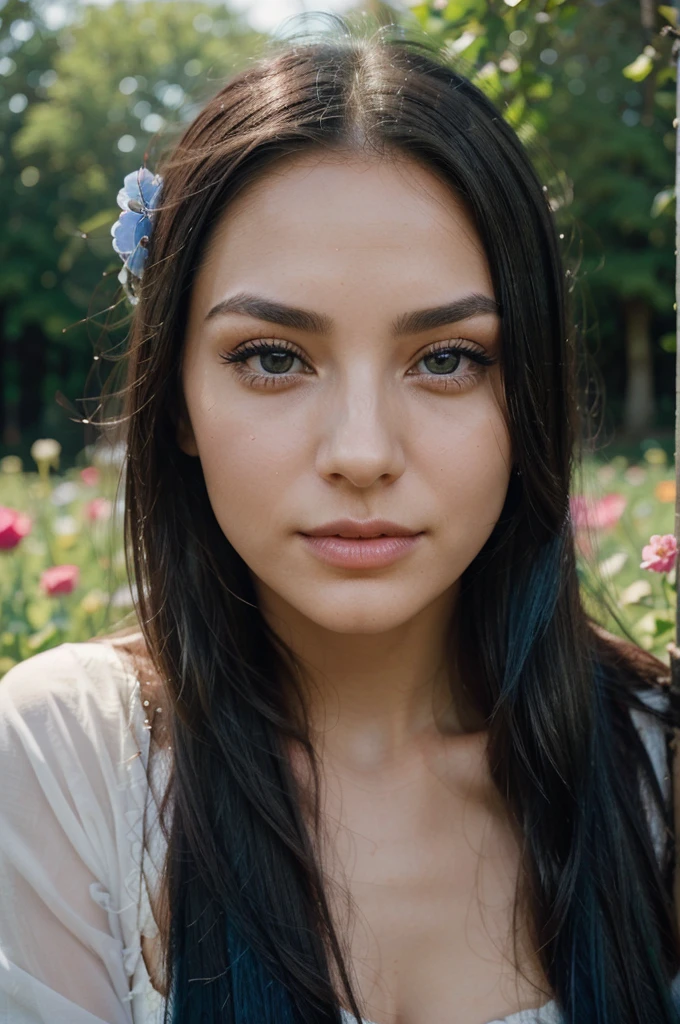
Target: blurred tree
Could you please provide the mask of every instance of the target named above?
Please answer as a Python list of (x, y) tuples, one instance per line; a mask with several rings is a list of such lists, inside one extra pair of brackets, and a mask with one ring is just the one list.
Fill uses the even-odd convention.
[(643, 83), (623, 75), (650, 36), (649, 5), (631, 0), (603, 3), (595, 5), (583, 4), (569, 31), (556, 40), (561, 57), (555, 64), (554, 90), (546, 105), (545, 136), (554, 160), (567, 170), (574, 183), (573, 216), (581, 231), (583, 242), (582, 278), (588, 279), (596, 309), (614, 309), (614, 334), (605, 340), (600, 361), (604, 372), (625, 353), (626, 378), (622, 420), (625, 431), (633, 436), (647, 433), (655, 420), (654, 363), (666, 365), (672, 379), (672, 362), (654, 342), (652, 328), (656, 316), (661, 335), (673, 319), (674, 285), (673, 225), (670, 219), (655, 217), (655, 199), (674, 174), (675, 135), (672, 129), (674, 90), (655, 89), (652, 75)]
[(58, 47), (54, 34), (47, 29), (37, 12), (21, 0), (7, 0), (0, 12), (4, 31), (0, 40), (0, 207), (6, 211), (0, 238), (0, 359), (3, 385), (0, 389), (0, 425), (4, 426), (4, 441), (9, 444), (16, 443), (24, 426), (29, 426), (39, 413), (47, 350), (46, 327), (56, 333), (72, 314), (59, 291), (51, 292), (58, 280), (50, 268), (55, 265), (57, 252), (49, 211), (55, 198), (54, 191), (38, 186), (42, 174), (34, 164), (16, 159), (13, 144), (26, 119), (29, 107), (43, 98), (54, 74), (52, 68)]
[[(68, 418), (53, 402), (58, 387), (74, 402), (83, 396), (83, 382), (98, 350), (104, 313), (114, 300), (121, 263), (111, 248), (110, 227), (119, 214), (115, 199), (125, 174), (147, 161), (152, 170), (160, 150), (230, 74), (256, 51), (262, 39), (224, 5), (156, 0), (130, 5), (119, 0), (108, 7), (72, 5), (70, 22), (55, 32), (45, 27), (40, 4), (9, 0), (1, 14), (9, 24), (12, 43), (0, 57), (0, 74), (4, 74), (0, 127), (4, 128), (3, 154), (6, 161), (0, 195), (9, 214), (0, 244), (0, 298), (5, 310), (4, 332), (11, 350), (3, 358), (4, 391), (20, 415), (5, 417), (5, 445), (18, 442), (17, 430), (63, 432)], [(83, 431), (73, 429), (73, 450), (83, 446)], [(123, 319), (128, 311), (123, 305), (113, 315)], [(47, 415), (36, 421), (46, 401)], [(11, 99), (21, 87), (23, 100)], [(87, 324), (68, 326), (89, 317)]]

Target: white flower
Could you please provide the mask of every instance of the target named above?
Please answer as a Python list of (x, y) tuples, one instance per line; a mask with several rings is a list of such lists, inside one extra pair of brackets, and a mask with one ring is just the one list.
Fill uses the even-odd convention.
[(128, 586), (124, 586), (115, 591), (112, 596), (111, 603), (112, 607), (119, 608), (133, 607), (138, 595), (136, 584), (133, 584), (132, 589)]
[(51, 503), (57, 506), (62, 506), (70, 504), (76, 500), (80, 494), (80, 490), (77, 484), (71, 481), (63, 481), (55, 487), (51, 495)]
[(628, 559), (628, 552), (617, 552), (599, 563), (599, 569), (603, 577), (607, 579), (611, 579), (621, 571), (625, 565)]
[(60, 536), (75, 536), (79, 531), (79, 527), (76, 519), (71, 516), (61, 516), (55, 519), (52, 525), (52, 529), (55, 535)]
[(57, 440), (49, 438), (36, 440), (31, 447), (30, 452), (33, 459), (41, 470), (46, 469), (48, 473), (50, 465), (54, 470), (58, 469), (59, 456), (61, 452), (61, 445)]

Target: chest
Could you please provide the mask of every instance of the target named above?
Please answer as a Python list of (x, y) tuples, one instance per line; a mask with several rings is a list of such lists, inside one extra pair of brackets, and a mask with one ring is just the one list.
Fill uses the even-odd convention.
[(513, 910), (520, 863), (519, 842), (495, 800), (489, 800), (472, 786), (462, 788), (440, 780), (389, 782), (377, 787), (346, 779), (328, 784), (324, 798), (326, 832), (320, 853), (336, 925), (347, 943), (365, 1017), (380, 1024), (482, 1024), (548, 1003), (551, 996), (527, 932), (518, 914), (517, 954), (522, 977), (515, 965), (513, 949)]
[[(494, 800), (488, 800), (488, 790), (439, 778), (418, 783), (407, 772), (403, 779), (391, 777), (377, 783), (332, 773), (326, 775), (322, 797), (324, 827), (318, 852), (336, 928), (349, 953), (355, 991), (367, 1020), (381, 1024), (487, 1024), (522, 1010), (536, 1008), (550, 1001), (550, 993), (520, 914), (517, 931), (518, 974), (513, 952), (513, 908), (520, 865), (519, 841)], [(160, 991), (160, 939), (142, 938), (142, 952), (153, 985)]]

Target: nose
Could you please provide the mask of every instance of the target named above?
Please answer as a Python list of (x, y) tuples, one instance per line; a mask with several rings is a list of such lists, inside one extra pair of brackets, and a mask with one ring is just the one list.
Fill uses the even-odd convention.
[(399, 409), (398, 395), (392, 394), (376, 382), (375, 374), (367, 371), (339, 385), (332, 396), (327, 396), (322, 413), (321, 438), (317, 451), (317, 472), (329, 481), (347, 480), (356, 487), (366, 489), (381, 479), (385, 483), (393, 482), (405, 471), (405, 454), (402, 441), (404, 421), (403, 409)]

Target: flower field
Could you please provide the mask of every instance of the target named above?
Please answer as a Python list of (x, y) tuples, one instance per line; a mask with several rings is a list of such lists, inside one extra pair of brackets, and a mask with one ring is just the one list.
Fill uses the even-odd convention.
[[(129, 620), (134, 600), (126, 579), (122, 540), (122, 502), (117, 493), (123, 452), (120, 446), (99, 446), (82, 452), (79, 467), (59, 473), (60, 444), (49, 438), (34, 443), (31, 466), (23, 466), (15, 455), (0, 459), (0, 677), (18, 661), (65, 641), (81, 641)], [(586, 606), (609, 631), (630, 636), (669, 664), (666, 644), (674, 639), (675, 608), (674, 469), (662, 447), (650, 446), (635, 458), (587, 459), (582, 477), (572, 486), (571, 513), (577, 532), (579, 574)]]
[(16, 662), (62, 642), (87, 639), (124, 621), (132, 609), (132, 595), (126, 579), (122, 540), (122, 504), (115, 499), (123, 451), (113, 445), (82, 453), (82, 467), (58, 474), (60, 445), (51, 439), (36, 441), (32, 448), (33, 466), (25, 468), (14, 455), (0, 460), (0, 677)]

